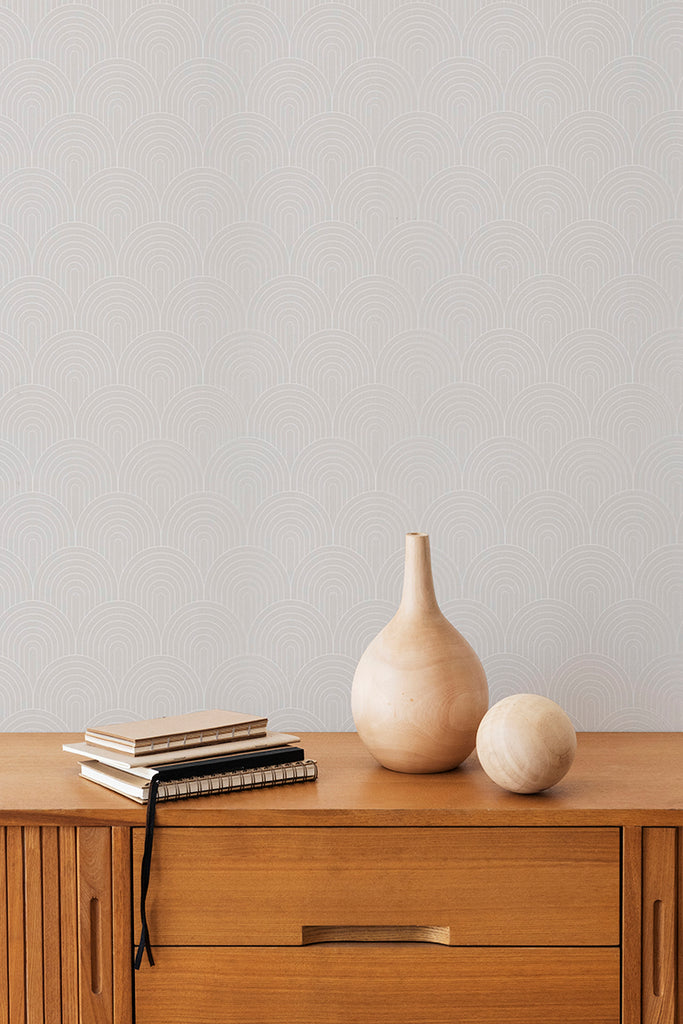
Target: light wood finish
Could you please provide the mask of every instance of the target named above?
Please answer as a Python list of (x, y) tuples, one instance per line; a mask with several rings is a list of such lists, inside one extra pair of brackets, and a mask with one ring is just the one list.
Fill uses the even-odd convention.
[(398, 772), (427, 773), (446, 771), (460, 764), (474, 749), (477, 728), (488, 707), (488, 688), (484, 670), (474, 650), (440, 611), (434, 591), (428, 535), (420, 533), (406, 535), (404, 582), (401, 603), (395, 615), (366, 649), (357, 666), (352, 685), (352, 712), (359, 736), (381, 765)]
[(679, 966), (676, 937), (678, 909), (677, 904), (677, 830), (672, 828), (657, 829), (645, 828), (643, 832), (643, 865), (642, 1000), (643, 1019), (649, 1024), (670, 1024), (675, 1020)]
[(520, 693), (504, 698), (492, 707), (484, 717), (477, 732), (476, 749), (481, 766), (496, 784), (511, 792), (527, 794), (540, 792), (557, 784), (568, 772), (574, 760), (576, 749), (576, 735), (570, 719), (561, 707), (546, 697), (530, 693)]
[(301, 949), (160, 949), (157, 966), (139, 971), (136, 987), (138, 1021), (148, 1024), (257, 1024), (346, 1024), (365, 1021), (376, 1024), (518, 1024), (619, 1024), (619, 952), (614, 949), (560, 950), (534, 949), (462, 949), (420, 945), (353, 945), (309, 947)]
[[(312, 829), (211, 829), (201, 835), (202, 851), (198, 857), (196, 831), (189, 829), (159, 830), (155, 838), (147, 912), (153, 943), (177, 945), (298, 945), (302, 926), (449, 926), (452, 945), (618, 945), (620, 930), (620, 837), (618, 829), (424, 829)], [(145, 832), (136, 828), (133, 842), (135, 906)], [(191, 878), (193, 899), (187, 900), (187, 880)]]

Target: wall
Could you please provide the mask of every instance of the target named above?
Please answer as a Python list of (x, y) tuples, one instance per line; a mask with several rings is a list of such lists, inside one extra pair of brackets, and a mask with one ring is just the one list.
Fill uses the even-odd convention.
[(145, 3), (128, 0), (74, 4), (15, 0), (0, 6), (0, 729), (82, 729), (86, 723), (219, 704), (269, 713), (274, 725), (301, 728), (350, 729), (349, 688), (356, 659), (395, 609), (401, 585), (403, 534), (412, 529), (430, 533), (439, 603), (486, 663), (493, 700), (520, 689), (543, 692), (564, 705), (580, 729), (681, 729), (678, 629), (681, 619), (681, 549), (675, 547), (682, 481), (676, 435), (680, 385), (683, 12), (677, 3), (626, 0), (580, 3), (391, 2)]

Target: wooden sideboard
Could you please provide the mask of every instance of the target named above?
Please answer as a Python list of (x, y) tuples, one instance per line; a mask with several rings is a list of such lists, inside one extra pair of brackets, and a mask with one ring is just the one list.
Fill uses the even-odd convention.
[(0, 1024), (417, 1024), (683, 1024), (683, 910), (683, 736), (679, 734), (580, 734), (574, 768), (554, 790), (533, 796), (507, 794), (489, 781), (472, 757), (455, 772), (428, 776), (396, 775), (377, 766), (354, 734), (303, 734), (305, 753), (319, 761), (320, 779), (314, 783), (161, 804), (158, 808), (148, 912), (156, 966), (132, 970), (138, 878), (144, 833), (144, 808), (79, 778), (75, 757), (60, 750), (70, 734), (0, 734), (0, 937)]

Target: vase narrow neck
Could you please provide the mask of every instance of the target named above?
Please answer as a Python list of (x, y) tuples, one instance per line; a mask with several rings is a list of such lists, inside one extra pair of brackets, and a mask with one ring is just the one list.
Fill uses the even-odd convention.
[(413, 612), (417, 611), (430, 612), (439, 611), (434, 589), (430, 553), (429, 538), (427, 534), (409, 533), (406, 537), (404, 574), (403, 589), (400, 608), (401, 612)]

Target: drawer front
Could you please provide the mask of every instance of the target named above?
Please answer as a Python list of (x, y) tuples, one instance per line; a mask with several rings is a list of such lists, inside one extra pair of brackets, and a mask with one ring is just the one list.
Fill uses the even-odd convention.
[[(449, 945), (605, 946), (619, 944), (620, 870), (619, 829), (567, 828), (504, 829), (390, 828), (198, 829), (157, 829), (146, 910), (154, 945), (299, 945), (316, 937), (318, 929), (421, 927)], [(138, 883), (144, 831), (136, 828), (134, 839), (134, 877)]]
[(239, 948), (159, 949), (156, 966), (143, 968), (136, 977), (136, 1021), (143, 1024), (299, 1024), (447, 1024), (618, 1024), (620, 1015), (618, 949), (454, 949), (439, 946), (354, 944), (303, 948), (245, 949)]

